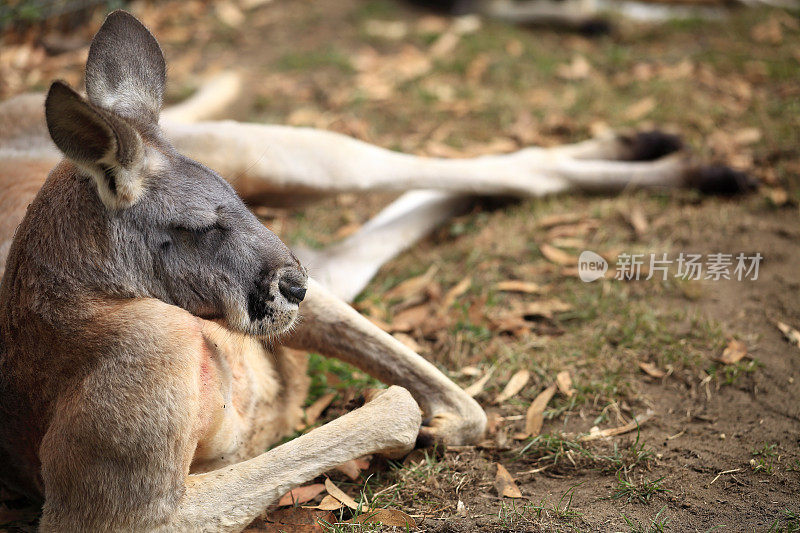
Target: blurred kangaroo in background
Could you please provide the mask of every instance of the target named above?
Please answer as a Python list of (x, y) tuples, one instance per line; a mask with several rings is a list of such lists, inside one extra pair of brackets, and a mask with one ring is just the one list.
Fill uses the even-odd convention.
[(620, 17), (642, 22), (662, 22), (678, 19), (720, 19), (725, 17), (730, 7), (751, 6), (771, 6), (797, 10), (800, 4), (797, 0), (407, 0), (411, 3), (426, 9), (457, 15), (473, 14), (508, 23), (526, 26), (575, 31), (589, 35), (605, 34), (612, 30), (612, 19)]
[[(420, 438), (459, 445), (480, 440), (487, 420), (480, 406), (432, 365), (348, 306), (381, 265), (461, 209), (474, 195), (532, 196), (574, 190), (618, 191), (630, 185), (719, 187), (732, 193), (747, 184), (744, 176), (724, 168), (702, 168), (681, 152), (677, 138), (657, 133), (606, 137), (574, 145), (465, 160), (421, 158), (385, 150), (333, 133), (309, 129), (228, 122), (193, 122), (217, 113), (236, 96), (236, 78), (221, 77), (185, 103), (161, 113), (166, 71), (162, 53), (154, 37), (132, 16), (119, 10), (109, 15), (92, 42), (86, 67), (86, 98), (57, 81), (46, 96), (22, 95), (0, 104), (0, 296), (0, 485), (43, 504), (41, 530), (179, 530), (240, 531), (286, 491), (352, 459), (371, 453), (403, 454)], [(295, 254), (249, 212), (239, 195), (251, 202), (288, 203), (346, 191), (426, 189), (406, 193), (351, 237), (326, 251), (298, 251), (320, 277), (313, 281)], [(308, 385), (305, 357), (283, 346), (339, 358), (392, 385), (361, 408), (263, 454), (298, 424)], [(209, 166), (235, 181), (236, 190)]]

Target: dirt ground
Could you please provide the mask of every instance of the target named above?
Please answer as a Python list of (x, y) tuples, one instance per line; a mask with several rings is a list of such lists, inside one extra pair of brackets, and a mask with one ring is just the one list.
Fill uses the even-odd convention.
[[(190, 95), (204, 76), (230, 67), (247, 76), (246, 93), (229, 116), (241, 120), (315, 126), (339, 131), (393, 149), (433, 156), (466, 156), (581, 140), (606, 129), (663, 127), (681, 133), (698, 158), (736, 166), (761, 180), (761, 191), (743, 198), (710, 198), (691, 191), (627, 192), (619, 197), (581, 196), (480, 203), (383, 268), (356, 303), (358, 309), (383, 323), (408, 322), (399, 335), (465, 387), (495, 369), (477, 397), (494, 421), (482, 446), (434, 451), (393, 464), (377, 459), (354, 481), (337, 472), (331, 476), (347, 493), (414, 516), (420, 531), (799, 531), (800, 519), (800, 347), (789, 342), (775, 324), (779, 321), (800, 330), (800, 211), (800, 20), (794, 12), (740, 9), (723, 22), (689, 20), (653, 25), (620, 22), (612, 34), (595, 38), (438, 17), (386, 0), (276, 0), (245, 8), (245, 2), (139, 2), (129, 6), (159, 37), (170, 65), (169, 101)], [(573, 273), (581, 250), (593, 250), (610, 259), (626, 253), (762, 254), (757, 280), (581, 281)], [(51, 57), (43, 52), (42, 37), (67, 46), (56, 27), (5, 34), (0, 56), (0, 97), (43, 88), (56, 76), (79, 85), (86, 46)], [(354, 231), (392, 198), (378, 193), (365, 200), (346, 194), (302, 210), (254, 209), (286, 241), (321, 247)], [(329, 391), (337, 394), (321, 421), (336, 417), (370, 380), (350, 367), (311, 355), (311, 403)], [(572, 377), (572, 394), (557, 393), (548, 405), (541, 436), (518, 439), (529, 404), (565, 370)], [(613, 429), (648, 411), (655, 413), (639, 430), (585, 444), (580, 438), (594, 426)], [(501, 498), (495, 486), (498, 462), (515, 478), (523, 498)], [(103, 19), (99, 12), (67, 33), (85, 43)], [(512, 376), (528, 370), (528, 383), (507, 400), (495, 401)], [(436, 268), (418, 291), (386, 293), (403, 281), (425, 275), (431, 265)], [(748, 355), (731, 365), (717, 360), (734, 340)], [(538, 286), (528, 293), (500, 290), (498, 284), (513, 279)], [(563, 304), (561, 310), (541, 314), (519, 311), (534, 302)], [(468, 285), (445, 304), (443, 296), (466, 279)], [(576, 262), (560, 261), (546, 246), (555, 247)], [(378, 528), (338, 524), (334, 532)], [(354, 514), (343, 510), (335, 518), (342, 521)]]

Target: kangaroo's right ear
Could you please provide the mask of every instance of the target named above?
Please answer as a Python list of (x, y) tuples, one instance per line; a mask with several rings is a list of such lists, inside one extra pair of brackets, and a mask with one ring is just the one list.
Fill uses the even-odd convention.
[(163, 53), (156, 39), (144, 25), (132, 15), (121, 10), (110, 13), (92, 40), (86, 66), (86, 90), (90, 102), (144, 126), (157, 123), (162, 104), (166, 80), (166, 67)]
[(125, 119), (89, 103), (63, 82), (57, 81), (51, 85), (45, 104), (46, 121), (52, 140), (61, 151), (95, 179), (100, 198), (109, 208), (116, 209), (130, 206), (141, 196), (143, 189), (143, 146), (141, 136)]

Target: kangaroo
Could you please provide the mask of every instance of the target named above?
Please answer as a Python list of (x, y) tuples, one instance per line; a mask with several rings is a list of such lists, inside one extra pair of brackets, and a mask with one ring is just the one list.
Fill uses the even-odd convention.
[[(86, 67), (86, 98), (57, 80), (45, 97), (24, 94), (0, 105), (0, 211), (0, 485), (43, 504), (40, 530), (171, 531), (175, 530), (240, 531), (284, 493), (348, 460), (368, 454), (402, 455), (419, 441), (464, 444), (480, 441), (487, 421), (481, 406), (428, 362), (347, 305), (386, 261), (429, 232), (477, 194), (537, 195), (584, 189), (614, 191), (631, 185), (720, 187), (729, 193), (747, 186), (746, 177), (729, 169), (700, 167), (681, 152), (677, 138), (657, 133), (607, 137), (573, 145), (470, 160), (425, 159), (387, 151), (328, 131), (202, 120), (235, 94), (235, 79), (218, 80), (186, 103), (161, 113), (166, 71), (163, 55), (153, 35), (130, 14), (118, 10), (108, 16), (91, 44)], [(329, 250), (291, 250), (253, 216), (242, 201), (296, 201), (344, 191), (409, 190), (357, 233)], [(342, 359), (390, 385), (361, 407), (287, 443), (264, 452), (298, 424), (308, 385), (305, 356), (295, 349)], [(202, 162), (237, 180), (236, 189)], [(319, 280), (309, 278), (304, 261), (311, 263)], [(268, 145), (269, 157), (255, 156)]]

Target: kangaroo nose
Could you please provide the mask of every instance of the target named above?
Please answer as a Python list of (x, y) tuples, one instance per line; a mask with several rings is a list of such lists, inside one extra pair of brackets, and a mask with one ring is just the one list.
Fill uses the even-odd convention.
[(306, 294), (306, 289), (304, 286), (295, 284), (288, 280), (282, 279), (279, 283), (279, 289), (281, 293), (286, 299), (288, 301), (295, 304), (299, 304), (304, 298)]

